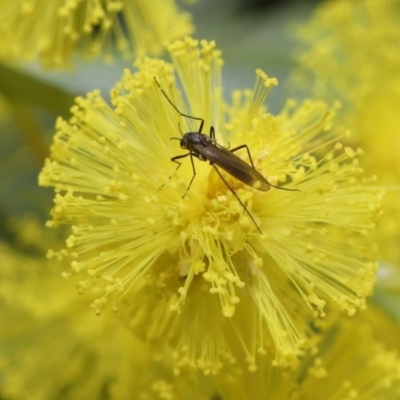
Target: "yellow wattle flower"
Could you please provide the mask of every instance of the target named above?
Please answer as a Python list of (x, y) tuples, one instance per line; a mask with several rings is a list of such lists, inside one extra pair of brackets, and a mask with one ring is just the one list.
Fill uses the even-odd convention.
[(389, 349), (376, 340), (374, 331), (365, 318), (358, 316), (350, 321), (340, 317), (338, 322), (328, 329), (324, 328), (324, 333), (319, 344), (320, 350), (304, 357), (296, 371), (281, 371), (271, 365), (271, 360), (261, 362), (259, 371), (254, 374), (239, 365), (230, 366), (224, 373), (219, 374), (213, 378), (222, 399), (244, 400), (249, 399), (261, 400), (265, 399), (284, 400), (293, 399), (312, 400), (317, 399), (336, 400), (340, 399), (387, 400), (395, 400), (399, 398), (400, 392), (400, 359), (397, 352)]
[[(277, 81), (258, 70), (254, 90), (234, 91), (231, 105), (223, 100), (221, 77), (222, 58), (214, 43), (187, 38), (169, 45), (172, 65), (158, 59), (143, 59), (137, 62), (138, 73), (127, 71), (112, 92), (112, 108), (97, 91), (78, 99), (69, 122), (59, 118), (50, 157), (46, 162), (39, 179), (41, 186), (54, 186), (56, 193), (50, 226), (70, 225), (72, 231), (61, 254), (49, 251), (49, 257), (68, 254), (72, 258), (71, 269), (65, 276), (79, 275), (78, 291), (93, 298), (92, 306), (98, 314), (109, 307), (123, 315), (136, 333), (164, 347), (167, 342), (174, 348), (177, 367), (199, 367), (209, 374), (218, 371), (223, 363), (245, 358), (251, 370), (256, 370), (258, 354), (272, 353), (278, 365), (296, 365), (305, 348), (314, 347), (312, 321), (325, 315), (325, 305), (337, 306), (351, 315), (364, 306), (375, 280), (374, 245), (368, 236), (380, 211), (381, 194), (363, 174), (357, 159), (363, 151), (344, 148), (338, 141), (348, 133), (334, 128), (334, 110), (319, 102), (307, 101), (299, 105), (290, 101), (278, 116), (268, 113), (263, 104), (268, 94)], [(185, 153), (171, 137), (180, 138), (180, 132), (198, 132), (200, 122), (181, 117), (167, 101), (154, 78), (179, 110), (188, 115), (204, 118), (204, 134), (214, 126), (218, 143), (222, 146), (248, 144), (256, 168), (272, 184), (301, 190), (292, 192), (272, 188), (269, 192), (261, 192), (224, 173), (225, 178), (254, 218), (257, 227), (209, 163), (194, 159), (196, 175), (189, 192), (183, 197), (193, 173), (190, 157), (183, 159), (178, 171), (170, 158)], [(236, 153), (247, 161), (247, 153)]]
[(358, 1), (344, 0), (342, 1), (325, 1), (317, 7), (311, 20), (298, 29), (297, 35), (301, 43), (297, 59), (301, 68), (295, 73), (295, 80), (301, 85), (312, 89), (313, 94), (328, 101), (339, 98), (344, 104), (340, 117), (345, 125), (351, 129), (354, 134), (351, 141), (352, 145), (362, 147), (366, 153), (363, 165), (367, 173), (373, 173), (377, 175), (379, 183), (387, 186), (387, 196), (384, 204), (385, 216), (381, 221), (377, 235), (382, 262), (398, 265), (400, 261), (400, 248), (398, 244), (400, 239), (400, 203), (399, 199), (400, 185), (400, 164), (397, 159), (400, 152), (400, 120), (397, 113), (400, 108), (400, 3), (396, 0), (370, 0)]
[(155, 0), (151, 1), (141, 0), (106, 0), (102, 2), (91, 0), (18, 0), (0, 2), (0, 57), (6, 59), (39, 60), (44, 67), (65, 68), (71, 64), (71, 58), (79, 49), (85, 58), (101, 55), (111, 60), (115, 48), (125, 57), (142, 56), (146, 54), (157, 54), (161, 52), (165, 41), (176, 39), (191, 33), (193, 29), (189, 15), (179, 9), (174, 0)]
[(85, 303), (70, 290), (68, 283), (60, 279), (60, 274), (53, 261), (17, 252), (8, 245), (0, 241), (1, 282), (0, 293), (1, 316), (0, 351), (1, 395), (3, 399), (33, 399), (37, 400), (62, 399), (66, 400), (107, 398), (111, 400), (140, 399), (155, 399), (178, 400), (211, 398), (216, 391), (212, 384), (198, 375), (188, 372), (176, 376), (172, 370), (172, 357), (166, 350), (158, 354), (145, 344), (134, 338), (131, 332), (112, 314), (99, 318), (94, 315), (88, 315)]

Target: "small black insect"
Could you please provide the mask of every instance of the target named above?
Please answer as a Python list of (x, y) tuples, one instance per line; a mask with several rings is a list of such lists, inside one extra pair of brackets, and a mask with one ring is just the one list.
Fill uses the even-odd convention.
[[(180, 155), (171, 158), (171, 161), (178, 164), (177, 171), (182, 164), (178, 160), (190, 156), (192, 166), (193, 174), (187, 189), (182, 198), (185, 197), (191, 186), (196, 175), (193, 157), (197, 158), (201, 161), (209, 161), (225, 184), (241, 205), (252, 221), (260, 233), (263, 233), (246, 207), (228, 183), (219, 170), (217, 166), (245, 184), (262, 191), (267, 191), (272, 187), (283, 190), (292, 191), (300, 191), (297, 189), (290, 189), (277, 186), (271, 184), (255, 169), (249, 149), (246, 144), (241, 145), (232, 149), (228, 149), (218, 144), (215, 138), (215, 131), (213, 126), (210, 127), (210, 135), (203, 134), (204, 119), (188, 115), (183, 113), (174, 105), (158, 82), (155, 77), (153, 78), (165, 97), (180, 116), (200, 121), (199, 131), (183, 133), (181, 138), (171, 138), (171, 140), (179, 140), (181, 148), (190, 151), (186, 154)], [(244, 148), (247, 152), (251, 166), (233, 153)], [(256, 185), (257, 181), (260, 184)]]

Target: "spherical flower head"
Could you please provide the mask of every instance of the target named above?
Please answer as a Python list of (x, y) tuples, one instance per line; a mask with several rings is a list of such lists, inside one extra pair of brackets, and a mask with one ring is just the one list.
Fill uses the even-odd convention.
[(297, 370), (283, 373), (269, 363), (262, 363), (256, 374), (251, 373), (238, 365), (231, 366), (225, 374), (219, 374), (213, 378), (217, 386), (221, 398), (233, 398), (239, 400), (272, 398), (277, 400), (298, 399), (310, 400), (315, 399), (335, 400), (340, 399), (360, 399), (367, 400), (390, 399), (394, 400), (399, 398), (400, 392), (400, 360), (396, 351), (386, 347), (375, 338), (375, 333), (366, 319), (359, 315), (353, 319), (339, 318), (336, 323), (327, 328), (323, 328), (323, 335), (319, 346), (320, 350), (304, 357)]
[(90, 0), (54, 0), (50, 2), (43, 0), (19, 0), (11, 2), (3, 1), (0, 5), (0, 32), (1, 42), (0, 57), (9, 59), (37, 60), (46, 68), (65, 68), (71, 65), (71, 58), (79, 50), (85, 58), (101, 55), (107, 60), (111, 60), (115, 49), (125, 57), (130, 58), (147, 54), (159, 54), (163, 49), (163, 45), (166, 40), (173, 40), (191, 33), (193, 28), (188, 14), (179, 9), (174, 0), (135, 0), (131, 1), (117, 0), (94, 1)]
[[(371, 168), (387, 175), (400, 175), (400, 168), (397, 162), (397, 155), (400, 151), (400, 142), (397, 134), (400, 127), (397, 116), (397, 112), (400, 102), (400, 30), (398, 22), (400, 15), (400, 7), (396, 0), (368, 0), (361, 2), (346, 1), (326, 2), (317, 8), (312, 19), (298, 29), (297, 34), (304, 47), (299, 51), (298, 60), (303, 69), (296, 75), (307, 79), (306, 84), (313, 87), (314, 92), (322, 98), (333, 97), (341, 99), (347, 106), (344, 110), (348, 124), (353, 128), (357, 139), (361, 141), (366, 150), (373, 150), (365, 160), (375, 163)], [(384, 145), (385, 139), (391, 142), (390, 148)]]
[(379, 247), (381, 248), (380, 257), (384, 262), (398, 265), (400, 261), (400, 250), (398, 245), (400, 238), (400, 204), (399, 200), (400, 180), (400, 165), (398, 161), (400, 150), (400, 120), (397, 115), (400, 105), (400, 26), (398, 22), (400, 17), (400, 6), (397, 0), (366, 0), (361, 2), (346, 0), (325, 2), (318, 6), (311, 20), (298, 29), (297, 35), (302, 44), (297, 58), (300, 66), (295, 75), (295, 79), (319, 97), (329, 101), (333, 98), (341, 100), (344, 105), (341, 115), (342, 120), (354, 133), (351, 144), (364, 148), (366, 155), (363, 165), (368, 173), (378, 174), (379, 183), (387, 185), (388, 191), (384, 206), (386, 217), (382, 219), (378, 233)]
[[(66, 242), (66, 250), (73, 259), (70, 273), (79, 275), (78, 291), (94, 297), (92, 305), (98, 315), (108, 307), (126, 316), (137, 333), (164, 346), (167, 341), (175, 350), (178, 366), (200, 367), (207, 373), (216, 372), (224, 362), (233, 362), (235, 358), (244, 357), (252, 370), (256, 369), (256, 355), (271, 351), (279, 365), (295, 365), (306, 347), (313, 347), (312, 319), (324, 317), (326, 304), (338, 306), (349, 314), (364, 306), (364, 298), (371, 293), (375, 273), (374, 246), (368, 235), (380, 210), (381, 193), (362, 174), (357, 157), (363, 151), (344, 148), (336, 140), (347, 132), (332, 129), (334, 110), (319, 102), (307, 101), (300, 105), (290, 102), (278, 116), (267, 113), (263, 103), (277, 81), (258, 69), (254, 90), (234, 91), (231, 104), (223, 102), (221, 79), (222, 60), (214, 42), (198, 41), (189, 38), (168, 45), (173, 64), (156, 59), (144, 59), (137, 62), (138, 73), (127, 72), (112, 92), (112, 109), (97, 91), (78, 99), (69, 122), (59, 119), (51, 153), (40, 175), (40, 185), (54, 186), (56, 193), (50, 226), (70, 224), (72, 232)], [(272, 186), (268, 192), (259, 190), (260, 181), (249, 186), (224, 171), (216, 160), (213, 166), (178, 146), (186, 132), (198, 132), (203, 119), (203, 134), (207, 135), (213, 125), (216, 139), (209, 148), (248, 145), (255, 168), (272, 185), (300, 191), (281, 190)], [(170, 158), (186, 154), (178, 170)], [(252, 166), (245, 148), (235, 154)]]
[(189, 373), (176, 376), (172, 370), (172, 356), (166, 351), (157, 354), (147, 345), (137, 340), (115, 315), (109, 314), (101, 318), (87, 314), (87, 305), (71, 291), (67, 282), (59, 279), (59, 267), (53, 261), (18, 252), (10, 246), (0, 241), (1, 283), (0, 292), (1, 314), (0, 351), (1, 391), (3, 399), (33, 399), (37, 400), (58, 399), (95, 399), (106, 398), (111, 400), (140, 399), (198, 399), (211, 398), (216, 390), (198, 374)]

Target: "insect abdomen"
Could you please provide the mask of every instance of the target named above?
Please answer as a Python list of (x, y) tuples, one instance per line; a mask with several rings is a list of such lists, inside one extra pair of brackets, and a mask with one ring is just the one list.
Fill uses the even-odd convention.
[[(270, 191), (270, 185), (266, 179), (256, 170), (246, 164), (246, 168), (245, 170), (241, 168), (236, 168), (236, 166), (230, 166), (227, 169), (224, 165), (216, 164), (223, 169), (228, 173), (234, 177), (247, 185), (251, 187), (255, 187), (257, 189), (261, 191)], [(256, 183), (259, 182), (259, 184)]]

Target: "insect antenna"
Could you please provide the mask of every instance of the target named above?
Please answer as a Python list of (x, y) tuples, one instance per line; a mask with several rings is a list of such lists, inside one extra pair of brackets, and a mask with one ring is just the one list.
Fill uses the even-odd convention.
[(183, 136), (183, 132), (182, 131), (180, 122), (179, 121), (178, 126), (181, 136)]
[[(203, 128), (204, 123), (204, 119), (199, 117), (196, 117), (185, 114), (180, 111), (170, 99), (166, 93), (162, 88), (155, 77), (154, 78), (154, 79), (157, 85), (166, 99), (179, 114), (180, 116), (195, 120), (200, 121), (201, 121), (201, 123), (199, 129), (199, 133), (201, 133)], [(181, 133), (182, 135), (182, 130)]]

